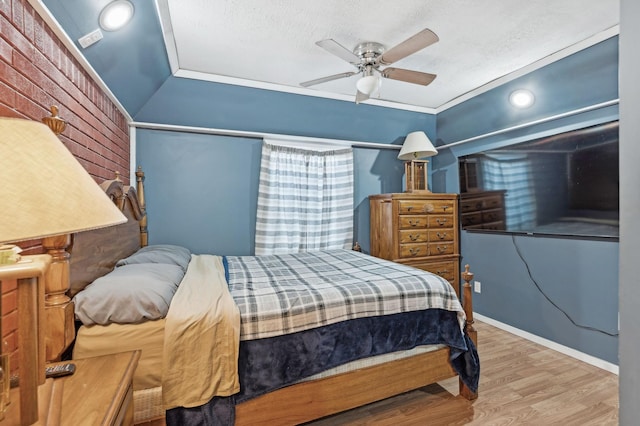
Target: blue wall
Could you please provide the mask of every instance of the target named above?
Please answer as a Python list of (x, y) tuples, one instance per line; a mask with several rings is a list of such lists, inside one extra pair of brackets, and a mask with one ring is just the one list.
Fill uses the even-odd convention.
[[(471, 264), (476, 280), (482, 282), (482, 293), (474, 295), (474, 310), (480, 314), (616, 364), (618, 360), (618, 338), (576, 326), (544, 297), (535, 284), (576, 323), (616, 334), (618, 318), (618, 242), (605, 241), (501, 235), (461, 231), (462, 262)], [(614, 37), (515, 80), (438, 114), (437, 119), (438, 145), (444, 145), (618, 98), (618, 38)], [(457, 160), (459, 156), (602, 122), (618, 119), (618, 107), (615, 105), (502, 134), (484, 138), (442, 149), (433, 162), (434, 169), (432, 181), (437, 192), (455, 192), (459, 190)], [(536, 94), (535, 106), (522, 110), (512, 109), (508, 103), (509, 93), (518, 88), (528, 88)], [(518, 256), (518, 247), (525, 261)]]
[[(617, 98), (617, 36), (488, 92), (434, 116), (361, 104), (171, 77), (163, 85), (135, 116), (136, 121), (400, 144), (407, 133), (420, 129), (443, 145)], [(527, 272), (528, 265), (536, 284), (578, 324), (617, 333), (618, 243), (604, 241), (495, 235), (461, 232), (463, 263), (470, 263), (478, 281), (483, 283), (483, 293), (475, 295), (475, 310), (481, 314), (613, 363), (617, 363), (617, 338), (575, 326), (538, 291)], [(160, 131), (137, 130), (137, 159), (146, 171), (150, 241), (182, 244), (197, 252), (236, 254), (252, 254), (254, 249), (255, 215), (261, 140)], [(462, 155), (618, 118), (618, 106), (593, 111), (443, 149), (434, 157), (431, 181), (434, 192), (458, 192), (457, 158)], [(356, 239), (369, 251), (369, 209), (367, 196), (374, 193), (401, 191), (402, 163), (395, 159), (397, 151), (355, 148), (355, 210)], [(510, 91), (522, 87), (531, 89), (536, 95), (536, 104), (528, 110), (511, 110), (506, 102)], [(520, 249), (526, 265), (516, 252), (516, 244)]]
[[(143, 167), (147, 179), (145, 185), (149, 216), (150, 243), (180, 243), (195, 252), (245, 255), (254, 253), (255, 222), (261, 148), (261, 140), (177, 132), (139, 129), (136, 133), (137, 164)], [(136, 121), (180, 125), (373, 142), (401, 145), (407, 133), (422, 129), (435, 140), (435, 116), (431, 115), (341, 101), (179, 78), (170, 78), (135, 117)], [(355, 182), (355, 237), (365, 251), (369, 251), (369, 195), (385, 192), (398, 192), (402, 190), (403, 163), (396, 159), (398, 150), (354, 148)]]

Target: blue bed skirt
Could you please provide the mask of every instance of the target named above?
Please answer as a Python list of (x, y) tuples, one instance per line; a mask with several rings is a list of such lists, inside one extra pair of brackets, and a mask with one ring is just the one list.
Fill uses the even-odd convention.
[(408, 350), (420, 345), (444, 344), (450, 347), (450, 362), (463, 382), (473, 392), (477, 392), (480, 366), (476, 349), (472, 341), (460, 331), (456, 313), (437, 309), (426, 310), (368, 318), (360, 318), (288, 335), (241, 342), (239, 360), (240, 393), (229, 397), (216, 397), (203, 406), (191, 408), (177, 408), (167, 411), (166, 422), (168, 426), (197, 425), (234, 425), (236, 404), (289, 385), (307, 377), (348, 362), (397, 351)]

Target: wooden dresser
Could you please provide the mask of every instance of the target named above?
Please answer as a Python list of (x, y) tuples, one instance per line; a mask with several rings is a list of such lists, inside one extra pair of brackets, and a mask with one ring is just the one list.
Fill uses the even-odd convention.
[(504, 196), (505, 190), (496, 190), (494, 191), (482, 191), (463, 193), (460, 194), (460, 218), (462, 229), (479, 229), (502, 230), (506, 229), (505, 219)]
[(458, 294), (460, 289), (460, 260), (458, 231), (458, 194), (443, 194), (414, 192), (412, 193), (396, 193), (373, 195), (369, 197), (370, 205), (370, 234), (371, 254), (377, 257), (409, 265), (438, 274), (450, 282)]

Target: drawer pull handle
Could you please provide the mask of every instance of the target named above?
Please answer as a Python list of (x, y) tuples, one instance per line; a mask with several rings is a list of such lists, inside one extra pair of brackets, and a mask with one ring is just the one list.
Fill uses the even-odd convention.
[(442, 233), (442, 234), (439, 232), (436, 234), (439, 239), (444, 240), (447, 236), (447, 232)]
[(440, 271), (441, 270), (436, 271), (436, 274), (442, 277), (444, 277), (448, 274), (448, 270), (444, 269), (446, 270)]
[(418, 248), (410, 248), (409, 250), (411, 254), (411, 255), (416, 256), (420, 251), (420, 249)]
[(420, 224), (420, 220), (414, 220), (416, 221), (410, 220), (409, 221), (410, 226), (415, 227), (419, 225)]
[(446, 219), (437, 218), (436, 221), (440, 226), (442, 226), (446, 224), (447, 224), (448, 220), (445, 218)]
[(419, 239), (419, 235), (417, 235), (409, 234), (409, 239), (412, 241), (417, 241)]
[(407, 206), (407, 211), (409, 211), (410, 212), (413, 208), (413, 206)]
[(436, 248), (439, 253), (443, 253), (447, 251), (448, 246), (446, 245), (444, 246), (437, 246)]
[(443, 207), (443, 211), (447, 212), (445, 211), (451, 206), (446, 205), (444, 206)]

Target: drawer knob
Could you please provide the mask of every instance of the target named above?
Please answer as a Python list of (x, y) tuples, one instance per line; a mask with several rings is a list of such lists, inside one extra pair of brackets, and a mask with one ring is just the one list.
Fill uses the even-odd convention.
[(442, 240), (446, 238), (447, 236), (447, 232), (442, 233), (442, 235), (440, 232), (436, 232), (438, 233), (436, 234), (438, 238)]
[(448, 220), (446, 218), (442, 219), (441, 218), (437, 218), (436, 221), (440, 226), (442, 226), (446, 224), (447, 224)]
[(410, 248), (409, 250), (411, 254), (411, 255), (415, 256), (420, 252), (420, 248)]

